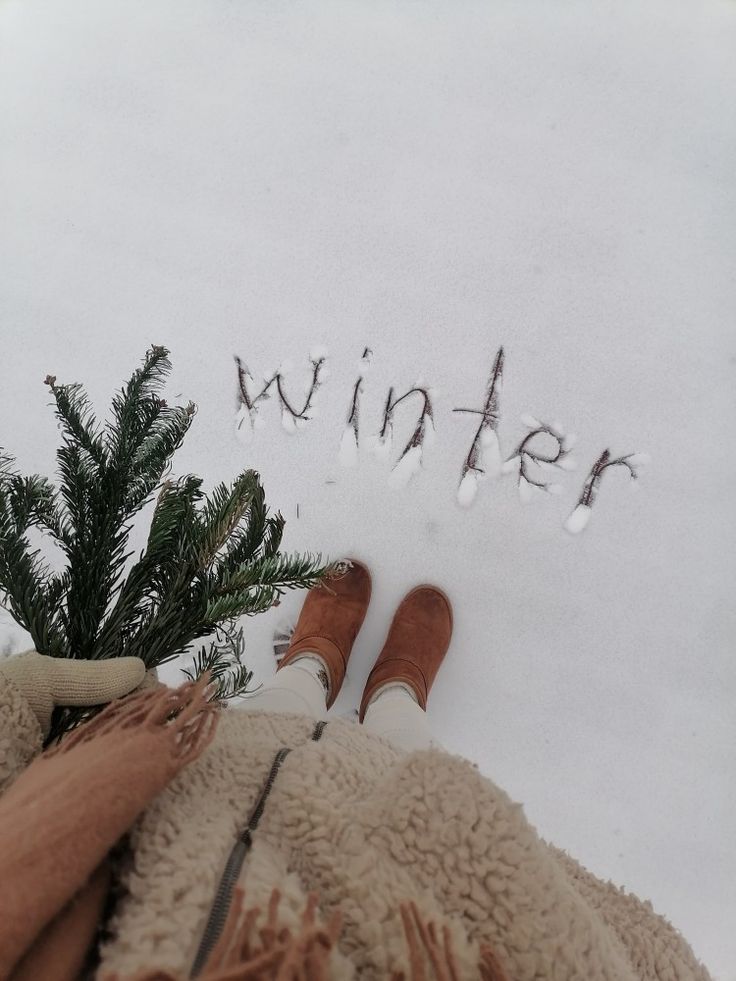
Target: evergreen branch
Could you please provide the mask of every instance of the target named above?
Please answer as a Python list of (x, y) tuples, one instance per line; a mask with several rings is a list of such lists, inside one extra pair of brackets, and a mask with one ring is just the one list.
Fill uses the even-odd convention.
[(97, 639), (98, 657), (119, 656), (127, 640), (131, 640), (136, 632), (126, 629), (126, 624), (139, 623), (154, 600), (162, 602), (178, 580), (189, 580), (195, 565), (193, 533), (195, 517), (194, 505), (202, 496), (200, 489), (202, 482), (200, 478), (189, 476), (176, 481), (167, 481), (162, 487), (152, 519), (146, 547), (139, 560), (131, 569), (124, 583), (118, 592), (116, 600)]
[(61, 482), (60, 495), (63, 501), (72, 531), (73, 539), (84, 536), (89, 523), (90, 501), (89, 489), (95, 476), (87, 460), (83, 459), (80, 447), (74, 444), (66, 443), (57, 450), (57, 461)]
[(238, 477), (230, 489), (223, 483), (214, 488), (210, 498), (206, 500), (200, 516), (201, 541), (200, 568), (207, 568), (212, 565), (218, 552), (232, 536), (235, 530), (247, 514), (259, 486), (259, 476), (254, 470), (248, 470)]
[(285, 519), (281, 513), (278, 511), (276, 515), (268, 519), (263, 543), (262, 554), (264, 558), (271, 558), (276, 555), (280, 546), (282, 540), (285, 523)]
[(275, 587), (258, 584), (250, 589), (232, 593), (227, 595), (214, 597), (209, 601), (204, 614), (206, 620), (215, 623), (223, 619), (230, 619), (245, 615), (251, 616), (271, 609), (279, 594)]
[(79, 382), (66, 385), (57, 385), (55, 376), (48, 375), (44, 382), (50, 387), (56, 403), (56, 414), (69, 440), (79, 445), (90, 457), (101, 471), (108, 466), (107, 453), (92, 409), (87, 394)]
[(312, 556), (308, 554), (295, 556), (279, 554), (269, 557), (264, 557), (252, 563), (241, 565), (231, 570), (225, 569), (220, 571), (217, 593), (223, 595), (257, 586), (271, 586), (280, 594), (289, 589), (302, 588), (310, 588), (332, 573), (334, 566), (323, 564), (321, 555)]
[(142, 442), (160, 404), (151, 399), (162, 386), (171, 368), (167, 348), (155, 344), (147, 352), (142, 367), (135, 371), (126, 385), (113, 397), (112, 406), (114, 421), (107, 425), (107, 444), (112, 464), (116, 469), (138, 449)]
[(194, 417), (194, 407), (192, 403), (185, 407), (168, 407), (162, 402), (163, 408), (133, 456), (131, 464), (131, 478), (126, 504), (130, 511), (135, 510), (142, 506), (157, 487), (165, 472), (171, 457), (181, 445)]
[(120, 485), (114, 472), (108, 469), (96, 476), (91, 471), (88, 457), (76, 445), (67, 445), (60, 448), (57, 454), (62, 481), (61, 494), (65, 501), (73, 534), (71, 541), (61, 544), (67, 554), (70, 577), (66, 614), (69, 645), (77, 657), (92, 657), (96, 638), (127, 558), (125, 550), (131, 528), (120, 502)]
[(66, 652), (68, 648), (52, 616), (45, 600), (50, 573), (49, 569), (37, 560), (38, 551), (32, 553), (28, 540), (6, 520), (7, 514), (0, 495), (0, 577), (0, 605), (7, 609), (19, 625), (30, 633), (36, 650), (40, 653), (58, 656)]
[(56, 488), (44, 478), (37, 478), (42, 485), (42, 495), (37, 502), (37, 522), (39, 526), (49, 532), (59, 545), (66, 551), (71, 547), (74, 536), (74, 530), (64, 507), (60, 504)]
[(217, 629), (218, 638), (222, 634), (225, 639), (224, 644), (213, 640), (208, 647), (203, 646), (195, 656), (192, 670), (183, 669), (183, 673), (193, 682), (209, 670), (211, 679), (217, 685), (214, 697), (222, 701), (247, 693), (254, 673), (241, 664), (244, 644), (242, 625), (237, 631), (229, 630), (227, 625), (221, 624)]
[[(278, 512), (270, 517), (258, 473), (247, 469), (230, 484), (220, 483), (205, 497), (202, 479), (193, 475), (161, 481), (192, 422), (195, 406), (169, 408), (157, 393), (171, 367), (165, 348), (153, 346), (128, 382), (112, 399), (112, 418), (100, 432), (81, 384), (57, 385), (54, 377), (48, 376), (62, 430), (62, 443), (57, 452), (58, 486), (38, 475), (23, 477), (13, 469), (13, 459), (0, 449), (0, 598), (40, 652), (60, 657), (103, 659), (125, 655), (138, 656), (151, 669), (191, 650), (194, 642), (205, 641), (194, 661), (194, 671), (210, 670), (217, 681), (217, 698), (226, 699), (246, 691), (253, 675), (242, 663), (242, 628), (235, 630), (237, 619), (269, 610), (286, 590), (312, 587), (336, 568), (322, 562), (321, 556), (280, 554), (285, 518)], [(25, 532), (35, 526), (50, 536), (63, 550), (67, 567), (53, 574), (32, 549)], [(124, 575), (133, 553), (127, 551), (133, 518), (158, 489), (145, 549)], [(54, 709), (49, 743), (97, 711), (95, 707)]]
[(7, 609), (19, 625), (30, 633), (39, 653), (58, 655), (66, 650), (65, 639), (54, 619), (54, 611), (45, 600), (51, 580), (50, 569), (37, 559), (39, 551), (32, 551), (24, 532), (38, 521), (38, 505), (44, 500), (46, 491), (42, 478), (34, 477), (25, 478), (11, 471), (12, 457), (0, 454), (0, 604)]
[(247, 523), (233, 535), (225, 555), (218, 564), (219, 568), (232, 568), (252, 561), (257, 554), (266, 533), (267, 523), (267, 512), (264, 490), (259, 481), (253, 490), (247, 517)]

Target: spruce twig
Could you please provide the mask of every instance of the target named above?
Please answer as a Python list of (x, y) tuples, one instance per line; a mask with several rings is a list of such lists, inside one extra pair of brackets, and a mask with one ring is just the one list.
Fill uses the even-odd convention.
[[(59, 488), (41, 476), (24, 477), (13, 468), (14, 459), (0, 450), (0, 603), (31, 636), (38, 652), (57, 657), (104, 659), (126, 655), (140, 656), (150, 670), (187, 652), (196, 641), (207, 640), (194, 657), (194, 678), (209, 669), (219, 684), (214, 696), (223, 700), (246, 691), (253, 675), (242, 664), (243, 640), (237, 619), (270, 609), (288, 589), (309, 588), (333, 574), (337, 568), (317, 555), (289, 555), (279, 552), (285, 523), (282, 514), (269, 515), (258, 472), (246, 469), (229, 485), (221, 483), (205, 496), (202, 478), (191, 475), (170, 479), (171, 458), (181, 444), (197, 412), (194, 404), (170, 406), (159, 395), (171, 368), (166, 348), (154, 345), (126, 384), (113, 398), (111, 418), (100, 426), (80, 383), (61, 385), (50, 374), (45, 381), (52, 394), (63, 442), (57, 452)], [(32, 548), (27, 534), (34, 527), (52, 539), (62, 549), (67, 565), (54, 573)], [(156, 497), (146, 546), (132, 566), (128, 543), (135, 516)], [(49, 743), (93, 713), (94, 709), (55, 709)]]

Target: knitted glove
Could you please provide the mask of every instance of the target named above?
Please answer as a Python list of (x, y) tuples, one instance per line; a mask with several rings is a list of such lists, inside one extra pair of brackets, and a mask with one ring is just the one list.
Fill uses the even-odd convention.
[(123, 696), (140, 685), (146, 673), (145, 663), (137, 657), (121, 657), (103, 660), (78, 660), (45, 656), (33, 650), (16, 656), (0, 659), (0, 678), (4, 677), (15, 685), (31, 707), (45, 737), (50, 729), (52, 711), (55, 706), (74, 706), (99, 705)]

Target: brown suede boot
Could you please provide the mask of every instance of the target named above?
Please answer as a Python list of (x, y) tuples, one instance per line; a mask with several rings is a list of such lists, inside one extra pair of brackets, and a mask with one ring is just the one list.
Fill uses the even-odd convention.
[(361, 703), (359, 719), (362, 723), (370, 700), (379, 688), (390, 682), (400, 682), (408, 684), (417, 696), (420, 707), (426, 710), (428, 694), (449, 646), (453, 627), (453, 617), (451, 603), (445, 593), (435, 586), (423, 585), (415, 588), (406, 595), (396, 611), (385, 643), (367, 680)]
[(343, 577), (325, 580), (325, 585), (318, 586), (310, 590), (304, 603), (287, 651), (280, 663), (278, 670), (293, 662), (306, 652), (317, 653), (325, 662), (328, 669), (330, 687), (327, 708), (331, 707), (337, 697), (345, 676), (348, 658), (367, 611), (371, 593), (371, 577), (366, 565), (351, 559), (351, 566)]

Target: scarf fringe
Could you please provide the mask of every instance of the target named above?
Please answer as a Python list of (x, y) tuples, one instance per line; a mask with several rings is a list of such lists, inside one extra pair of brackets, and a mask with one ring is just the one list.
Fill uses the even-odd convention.
[(258, 941), (253, 936), (255, 923), (262, 911), (256, 906), (243, 913), (244, 890), (236, 889), (233, 907), (223, 936), (208, 960), (202, 981), (261, 981), (266, 978), (276, 981), (321, 981), (328, 977), (327, 971), (329, 956), (339, 936), (342, 919), (340, 912), (333, 914), (327, 926), (320, 926), (316, 921), (317, 895), (310, 892), (299, 930), (295, 935), (289, 928), (278, 929), (278, 909), (282, 894), (274, 888), (269, 901), (265, 925), (257, 931)]
[(44, 752), (44, 757), (49, 758), (65, 753), (77, 746), (108, 734), (136, 728), (145, 728), (151, 731), (164, 727), (170, 735), (173, 757), (178, 766), (183, 766), (198, 756), (214, 737), (219, 703), (211, 699), (215, 689), (208, 671), (195, 681), (182, 684), (177, 690), (164, 687), (143, 690), (110, 703), (99, 715), (70, 732), (61, 742)]
[[(391, 976), (391, 981), (461, 981), (456, 955), (453, 949), (451, 932), (446, 924), (442, 926), (441, 939), (434, 921), (422, 921), (416, 902), (403, 903), (400, 908), (409, 954), (409, 977), (402, 971), (394, 972)], [(480, 960), (478, 966), (479, 975), (482, 981), (510, 981), (495, 953), (489, 945), (482, 945), (480, 951)], [(429, 973), (426, 967), (427, 958), (429, 962)]]
[[(207, 961), (199, 981), (330, 981), (329, 958), (338, 941), (341, 927), (341, 914), (336, 910), (326, 927), (316, 923), (317, 893), (310, 893), (298, 932), (278, 927), (278, 909), (282, 896), (278, 889), (273, 889), (268, 905), (265, 924), (256, 930), (255, 925), (262, 912), (259, 906), (244, 911), (244, 889), (236, 886), (231, 907), (222, 936)], [(424, 922), (414, 901), (400, 905), (400, 909), (409, 955), (409, 974), (394, 970), (389, 981), (462, 981), (448, 926), (443, 924), (440, 934), (434, 922)], [(481, 981), (510, 981), (494, 951), (488, 945), (482, 945), (477, 973)], [(152, 971), (145, 968), (126, 981), (177, 981), (177, 977), (164, 970)], [(104, 981), (119, 981), (118, 974), (107, 975)]]

